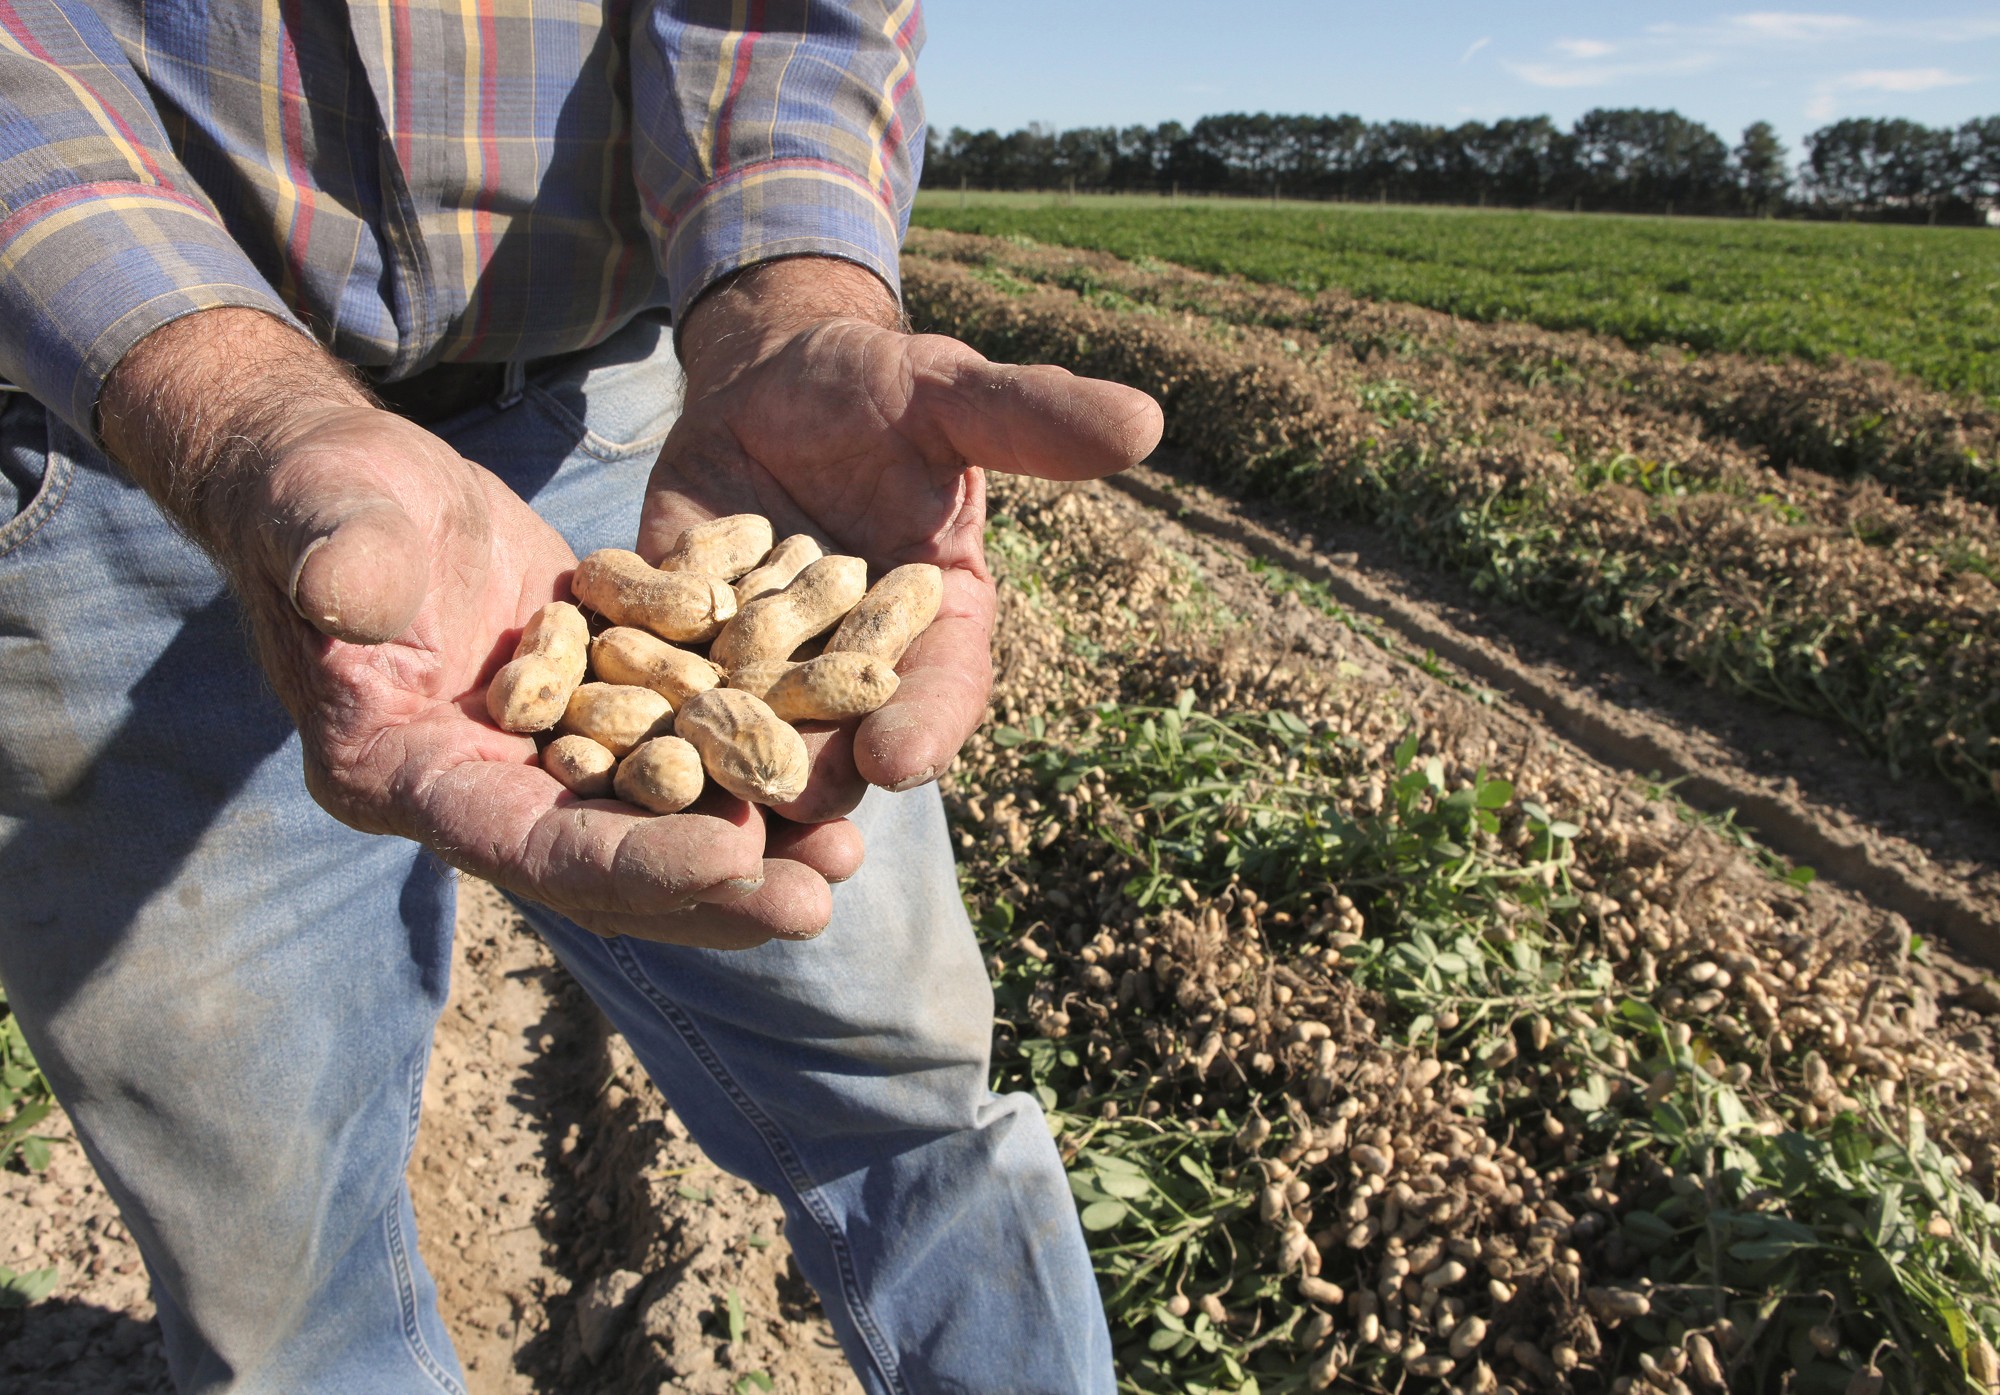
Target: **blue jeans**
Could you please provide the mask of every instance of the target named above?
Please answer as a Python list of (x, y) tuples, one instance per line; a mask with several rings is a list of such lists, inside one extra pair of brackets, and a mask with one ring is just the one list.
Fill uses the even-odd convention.
[[(105, 459), (21, 395), (0, 411), (0, 982), (148, 1263), (174, 1380), (186, 1392), (462, 1392), (462, 1379), (416, 1247), (405, 1179), (433, 1027), (447, 996), (455, 891), (452, 875), (411, 843), (349, 831), (315, 807), (303, 787), (297, 738), (249, 657), (237, 614), (216, 572)], [(730, 954), (597, 937), (532, 904), (527, 918), (623, 1033), (695, 1137), (719, 1164), (778, 1195), (797, 1255), (868, 1391), (1110, 1391), (1114, 1385), (1102, 1309), (1056, 1149), (1032, 1099), (987, 1091), (991, 990), (960, 901), (939, 797), (872, 791), (856, 815), (869, 851), (821, 939)], [(647, 471), (677, 407), (678, 370), (660, 327), (643, 322), (438, 429), (464, 454), (500, 474), (582, 551), (631, 544)]]

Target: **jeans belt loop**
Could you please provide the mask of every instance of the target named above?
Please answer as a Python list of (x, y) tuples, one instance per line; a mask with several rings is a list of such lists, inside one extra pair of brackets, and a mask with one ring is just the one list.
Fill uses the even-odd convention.
[(527, 369), (525, 361), (516, 359), (505, 362), (504, 368), (502, 392), (495, 405), (498, 410), (508, 410), (518, 404), (524, 394)]

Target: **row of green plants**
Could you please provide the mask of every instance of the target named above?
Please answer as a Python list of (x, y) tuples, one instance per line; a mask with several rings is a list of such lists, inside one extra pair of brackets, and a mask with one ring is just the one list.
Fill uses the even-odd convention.
[(1045, 200), (990, 200), (959, 209), (954, 196), (934, 192), (919, 198), (913, 220), (921, 226), (1088, 248), (1132, 259), (1146, 256), (1312, 295), (1328, 288), (1435, 309), (1481, 322), (1515, 322), (1612, 334), (1634, 345), (1659, 344), (1823, 362), (1842, 356), (1886, 361), (1939, 389), (2000, 401), (2000, 246), (1986, 230), (1606, 216), (1579, 218), (1539, 212), (1263, 206), (1219, 201), (1164, 207), (1149, 202), (1051, 206)]
[(1691, 422), (1681, 448), (1726, 458), (1730, 444), (1751, 449), (1779, 471), (1807, 470), (1838, 478), (1874, 478), (1904, 500), (1923, 502), (1956, 496), (1989, 508), (2000, 504), (2000, 413), (1932, 389), (1886, 366), (1852, 362), (1821, 364), (1629, 346), (1603, 336), (1469, 323), (1409, 304), (1368, 300), (1338, 289), (1305, 295), (1284, 288), (1189, 270), (1146, 256), (1129, 261), (1020, 238), (953, 240), (919, 231), (912, 245), (928, 255), (965, 256), (998, 283), (1058, 285), (1103, 308), (1181, 313), (1278, 331), (1309, 352), (1315, 341), (1348, 349), (1358, 358), (1405, 364), (1447, 362), (1499, 389), (1516, 384), (1599, 415), (1605, 435)]
[[(969, 897), (996, 971), (1001, 1029), (997, 1084), (1035, 1089), (1056, 1120), (1112, 1316), (1126, 1390), (1268, 1392), (1325, 1388), (1479, 1388), (1474, 1358), (1531, 1387), (1541, 1375), (1584, 1391), (1659, 1370), (1662, 1388), (1761, 1390), (1928, 1391), (1992, 1388), (2000, 1329), (2000, 1214), (1930, 1132), (1919, 1104), (1887, 1105), (1859, 1085), (1829, 1109), (1811, 1052), (1782, 1055), (1740, 1030), (1741, 1000), (1687, 1001), (1594, 927), (1590, 891), (1617, 881), (1620, 841), (1530, 799), (1492, 770), (1454, 779), (1455, 763), (1413, 731), (1373, 766), (1351, 737), (1248, 692), (1231, 704), (1157, 694), (1161, 654), (1187, 650), (1188, 638), (1155, 635), (1122, 652), (1076, 623), (1067, 640), (1126, 674), (1124, 693), (998, 729), (956, 792)], [(1510, 1293), (1477, 1294), (1456, 1323), (1478, 1322), (1477, 1356), (1430, 1367), (1356, 1340), (1353, 1296), (1381, 1290), (1382, 1242), (1322, 1235), (1311, 1265), (1259, 1205), (1273, 1175), (1295, 1175), (1331, 1207), (1353, 1196), (1339, 1151), (1313, 1170), (1298, 1152), (1338, 1117), (1358, 1136), (1377, 1113), (1398, 1134), (1396, 1176), (1408, 1147), (1435, 1148), (1447, 1116), (1505, 1140), (1550, 1186), (1530, 1236), (1556, 1218), (1578, 1264), (1516, 1265)], [(1374, 1109), (1347, 1113), (1348, 1090), (1277, 1062), (1190, 1070), (1194, 1002), (1161, 976), (1165, 923), (1222, 903), (1255, 910), (1234, 932), (1265, 945), (1268, 957), (1236, 961), (1245, 1002), (1272, 1011), (1257, 985), (1318, 983), (1369, 1025), (1334, 1054), (1343, 1062), (1394, 1053), (1441, 1066), (1451, 1107), (1412, 1110), (1371, 1094)], [(1040, 802), (1063, 836), (1000, 844), (976, 817), (1007, 789)], [(1452, 1239), (1495, 1234), (1523, 1228), (1519, 1209), (1462, 1217)], [(1066, 947), (1050, 932), (1082, 904), (1098, 907), (1096, 939)], [(1016, 585), (1036, 553), (1019, 539), (999, 550)], [(1139, 946), (1151, 944), (1156, 995), (1133, 991)], [(1796, 895), (1809, 878), (1773, 865), (1773, 894)]]
[(1791, 499), (1734, 473), (1701, 488), (1641, 457), (1574, 456), (1568, 436), (1592, 429), (1588, 420), (1551, 424), (1448, 401), (1390, 377), (1333, 378), (1264, 330), (1101, 308), (1059, 288), (1000, 288), (958, 261), (906, 255), (905, 298), (918, 322), (958, 334), (995, 359), (1053, 362), (1148, 389), (1166, 405), (1168, 442), (1184, 449), (1209, 481), (1305, 516), (1368, 522), (1394, 538), (1407, 557), (1465, 575), (1478, 592), (1531, 606), (1701, 679), (1840, 723), (1897, 771), (1933, 769), (1978, 803), (2000, 800), (2000, 644), (1991, 549), (1975, 533), (1879, 543), (1800, 518)]

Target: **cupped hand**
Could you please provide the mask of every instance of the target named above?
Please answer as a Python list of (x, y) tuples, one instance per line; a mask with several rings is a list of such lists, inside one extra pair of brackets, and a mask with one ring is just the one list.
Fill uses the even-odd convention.
[[(268, 354), (268, 371), (240, 385), (195, 315), (154, 334), (120, 368), (102, 413), (107, 441), (137, 477), (229, 572), (267, 672), (302, 734), (307, 786), (329, 813), (355, 828), (416, 839), (449, 863), (547, 905), (596, 932), (726, 949), (818, 933), (831, 914), (827, 878), (849, 876), (860, 863), (859, 835), (844, 823), (768, 837), (764, 819), (744, 802), (716, 793), (682, 814), (654, 817), (616, 801), (579, 801), (539, 767), (534, 739), (498, 731), (486, 717), (483, 690), (537, 607), (566, 596), (575, 560), (564, 540), (499, 480), (426, 431), (370, 405), (336, 377), (329, 386), (307, 340), (275, 322), (242, 323), (245, 312), (203, 312), (239, 317), (222, 341), (233, 356)], [(162, 396), (196, 381), (245, 409), (208, 417)], [(268, 380), (296, 387), (247, 409)], [(248, 446), (204, 450), (202, 435)]]
[(852, 727), (813, 734), (814, 776), (804, 797), (776, 812), (804, 823), (837, 817), (855, 806), (868, 783), (903, 790), (937, 778), (982, 719), (990, 691), (995, 589), (984, 558), (985, 469), (1073, 481), (1126, 469), (1149, 453), (1162, 431), (1159, 407), (1143, 392), (1051, 368), (994, 364), (957, 339), (903, 332), (893, 299), (871, 273), (847, 263), (800, 257), (753, 268), (697, 304), (682, 334), (688, 398), (650, 479), (637, 551), (656, 561), (690, 523), (741, 511), (765, 514), (780, 536), (808, 532), (829, 549), (866, 558), (874, 575), (903, 563), (929, 562), (944, 570), (939, 615), (898, 664), (902, 682), (890, 702)]
[(453, 865), (541, 902), (597, 932), (717, 947), (816, 934), (831, 913), (825, 874), (846, 875), (854, 856), (837, 831), (770, 857), (763, 820), (742, 801), (714, 792), (688, 813), (653, 817), (614, 800), (578, 801), (539, 766), (534, 739), (499, 731), (485, 718), (484, 687), (533, 611), (564, 597), (575, 558), (561, 538), (499, 480), (417, 426), (371, 408), (345, 408), (308, 418), (271, 453), (256, 529), (244, 537), (244, 557), (253, 566), (253, 621), (265, 662), (303, 737), (308, 785), (321, 805), (352, 827), (412, 837)]

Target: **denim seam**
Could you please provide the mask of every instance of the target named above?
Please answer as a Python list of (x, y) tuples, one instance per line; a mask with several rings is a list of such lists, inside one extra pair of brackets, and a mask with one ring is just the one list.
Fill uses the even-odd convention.
[(46, 465), (42, 483), (29, 507), (0, 527), (0, 558), (9, 555), (33, 539), (54, 515), (64, 501), (74, 479), (75, 466), (68, 456), (49, 447), (45, 452)]
[[(402, 1229), (400, 1199), (386, 1211), (385, 1236), (398, 1293), (399, 1316), (406, 1347), (418, 1365), (438, 1388), (453, 1395), (468, 1395), (463, 1386), (436, 1360), (423, 1337), (417, 1311), (417, 1298), (407, 1243)], [(411, 1069), (408, 1120), (403, 1156), (405, 1169), (414, 1149), (420, 1117), (425, 1053), (420, 1051)]]
[(878, 1373), (892, 1392), (908, 1392), (888, 1342), (865, 1303), (843, 1231), (780, 1128), (765, 1114), (739, 1085), (688, 1016), (654, 986), (622, 938), (605, 942), (621, 972), (655, 1007), (757, 1133), (829, 1243), (842, 1279), (843, 1299), (876, 1364)]
[(567, 409), (544, 388), (530, 381), (523, 387), (522, 398), (552, 418), (566, 431), (580, 432), (583, 438), (577, 442), (577, 448), (600, 460), (614, 461), (657, 450), (666, 440), (668, 432), (653, 433), (628, 443), (620, 443), (597, 433)]

